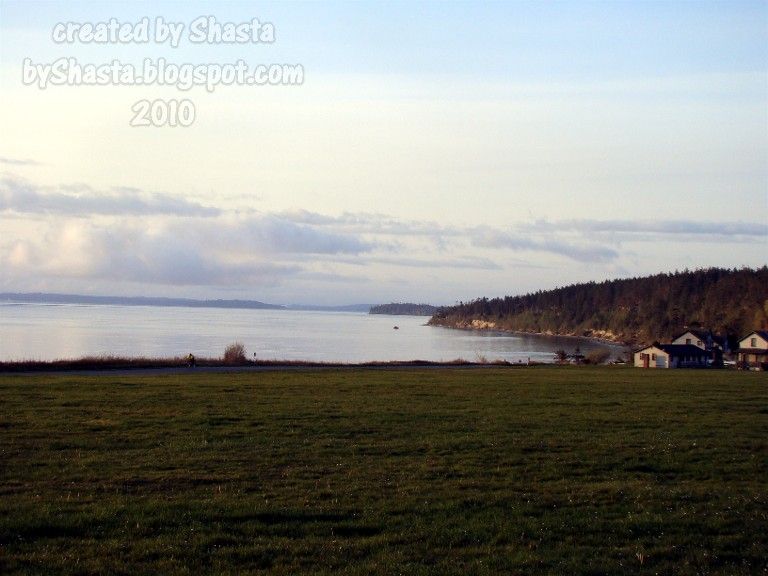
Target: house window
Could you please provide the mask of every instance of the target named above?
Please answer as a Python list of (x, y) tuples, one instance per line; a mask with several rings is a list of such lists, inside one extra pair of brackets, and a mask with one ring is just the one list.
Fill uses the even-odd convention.
[(750, 343), (750, 347), (755, 348), (757, 347), (757, 338), (751, 338)]
[(654, 360), (656, 360), (656, 355), (655, 353), (651, 355), (651, 359)]
[(686, 345), (690, 345), (692, 341), (690, 338), (686, 338), (686, 342), (685, 340)]

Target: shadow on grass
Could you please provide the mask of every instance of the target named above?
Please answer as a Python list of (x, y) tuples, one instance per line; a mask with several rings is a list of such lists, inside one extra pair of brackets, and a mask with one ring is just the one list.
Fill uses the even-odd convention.
[(410, 360), (406, 361), (371, 361), (358, 363), (305, 361), (299, 360), (248, 360), (236, 362), (228, 362), (218, 358), (195, 358), (195, 367), (190, 367), (188, 361), (185, 357), (166, 358), (98, 356), (73, 359), (65, 359), (49, 361), (33, 360), (10, 361), (0, 362), (0, 373), (42, 372), (97, 371), (155, 369), (186, 369), (192, 371), (196, 368), (329, 368), (361, 368), (467, 366), (522, 367), (522, 363), (513, 363), (503, 360), (472, 362), (460, 358), (447, 361)]

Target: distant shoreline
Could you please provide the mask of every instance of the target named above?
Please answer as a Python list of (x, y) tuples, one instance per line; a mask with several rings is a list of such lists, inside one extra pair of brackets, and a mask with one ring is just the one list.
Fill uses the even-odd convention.
[(271, 304), (253, 300), (225, 300), (221, 299), (211, 300), (202, 300), (182, 298), (152, 297), (90, 296), (86, 295), (43, 293), (0, 293), (0, 303), (15, 304), (55, 304), (141, 306), (172, 307), (236, 309), (268, 309), (275, 310), (288, 309), (284, 306)]
[(255, 300), (233, 299), (201, 299), (158, 297), (146, 297), (96, 296), (72, 294), (44, 293), (0, 293), (0, 304), (20, 305), (25, 304), (54, 305), (113, 306), (141, 306), (175, 308), (191, 308), (268, 310), (345, 312), (367, 313), (372, 305), (366, 304), (358, 304), (334, 306), (289, 304), (285, 305), (271, 304)]

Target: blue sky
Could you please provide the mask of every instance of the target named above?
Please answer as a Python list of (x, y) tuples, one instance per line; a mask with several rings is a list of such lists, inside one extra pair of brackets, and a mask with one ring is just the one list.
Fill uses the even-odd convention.
[[(337, 303), (412, 300), (446, 303), (484, 295), (513, 294), (575, 282), (702, 266), (765, 265), (768, 245), (768, 2), (654, 2), (340, 3), (22, 2), (0, 1), (0, 132), (0, 266), (0, 290), (250, 297), (274, 302)], [(154, 86), (51, 86), (44, 90), (20, 83), (22, 59), (48, 64), (63, 55), (88, 63), (164, 58), (181, 63), (300, 63), (307, 73), (302, 86), (220, 87), (213, 93)], [(270, 45), (89, 45), (52, 43), (51, 30), (57, 22), (135, 21), (144, 16), (188, 23), (204, 13), (222, 22), (243, 22), (255, 17), (275, 24), (276, 42)], [(128, 127), (133, 102), (188, 97), (196, 106), (197, 120), (187, 129)]]
[[(279, 55), (299, 59), (318, 73), (401, 74), (444, 74), (483, 78), (490, 74), (503, 74), (507, 79), (531, 81), (546, 79), (616, 79), (643, 76), (708, 73), (764, 72), (768, 56), (766, 2), (503, 2), (483, 3), (461, 2), (258, 2), (197, 3), (193, 2), (28, 2), (3, 0), (3, 30), (39, 31), (49, 36), (52, 23), (63, 21), (105, 21), (112, 17), (125, 21), (145, 16), (160, 16), (185, 23), (202, 14), (212, 14), (222, 21), (241, 22), (257, 15), (277, 24), (280, 39), (271, 49)], [(10, 58), (46, 47), (21, 44), (2, 46)], [(185, 52), (201, 51), (199, 45)]]

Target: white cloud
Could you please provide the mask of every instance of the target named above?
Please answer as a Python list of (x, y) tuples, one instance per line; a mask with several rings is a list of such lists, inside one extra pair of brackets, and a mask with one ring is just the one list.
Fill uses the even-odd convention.
[(591, 262), (600, 263), (613, 261), (620, 256), (616, 249), (580, 239), (573, 241), (561, 240), (551, 234), (544, 235), (541, 239), (532, 238), (530, 233), (509, 231), (486, 228), (477, 228), (473, 234), (472, 242), (474, 246), (480, 247), (501, 249), (505, 248), (518, 251), (544, 252), (558, 255), (582, 262)]
[(3, 164), (15, 166), (36, 166), (41, 164), (35, 160), (29, 159), (23, 159), (4, 157), (0, 157), (0, 164)]
[(768, 236), (768, 224), (756, 222), (747, 222), (741, 221), (729, 222), (686, 220), (663, 220), (659, 221), (643, 220), (599, 220), (584, 219), (580, 220), (566, 220), (553, 222), (539, 220), (528, 228), (539, 231), (570, 230), (586, 233), (620, 233), (652, 239), (656, 239), (663, 235), (690, 235), (727, 237), (763, 237)]
[(85, 185), (63, 186), (53, 189), (37, 185), (15, 176), (5, 176), (0, 181), (0, 211), (33, 214), (68, 215), (77, 216), (110, 215), (120, 215), (129, 216), (159, 214), (183, 216), (214, 216), (220, 213), (218, 209), (206, 206), (167, 194), (148, 192), (134, 188), (119, 187), (104, 191), (94, 189)]

